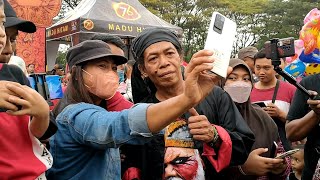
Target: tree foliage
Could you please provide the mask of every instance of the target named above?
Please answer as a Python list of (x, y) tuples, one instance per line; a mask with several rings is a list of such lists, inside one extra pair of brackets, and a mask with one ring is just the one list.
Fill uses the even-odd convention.
[(206, 33), (210, 20), (208, 17), (210, 17), (216, 4), (209, 0), (191, 0), (187, 1), (183, 0), (174, 0), (176, 1), (168, 0), (140, 0), (141, 3), (151, 11), (151, 12), (167, 21), (172, 24), (176, 25), (182, 28), (184, 32), (183, 40), (184, 48), (186, 59), (190, 59), (193, 54), (204, 46), (204, 42), (206, 37)]
[(233, 47), (232, 56), (235, 56), (239, 49), (246, 47), (250, 45), (254, 45), (259, 39), (259, 34), (255, 32), (255, 29), (261, 27), (261, 18), (265, 7), (268, 2), (267, 0), (237, 0), (239, 1), (231, 0), (219, 0), (218, 6), (219, 6), (217, 10), (237, 23), (237, 31), (236, 40)]
[(299, 38), (299, 33), (303, 25), (304, 18), (309, 11), (315, 7), (319, 7), (320, 3), (313, 0), (270, 0), (265, 9), (261, 20), (262, 26), (252, 30), (256, 33), (259, 34), (260, 38), (257, 44), (258, 47), (262, 47), (265, 41), (274, 38), (278, 38), (293, 37), (297, 39)]
[(60, 64), (65, 65), (67, 63), (66, 58), (66, 53), (67, 55), (66, 51), (58, 51), (55, 64)]
[[(186, 59), (189, 60), (194, 53), (204, 47), (204, 45), (212, 12), (218, 11), (237, 22), (237, 38), (233, 48), (233, 56), (241, 48), (251, 45), (261, 48), (265, 41), (275, 37), (279, 38), (290, 37), (298, 38), (300, 29), (303, 25), (303, 20), (306, 14), (312, 9), (320, 5), (319, 0), (214, 0), (173, 0), (139, 0), (148, 10), (170, 23), (178, 26), (182, 28), (184, 32), (183, 37), (183, 42)], [(64, 9), (73, 9), (82, 0), (63, 0)]]
[(312, 9), (320, 5), (317, 0), (223, 0), (209, 1), (203, 0), (181, 1), (171, 1), (167, 0), (163, 1), (157, 0), (140, 0), (149, 10), (171, 23), (183, 28), (184, 32), (184, 43), (187, 59), (189, 59), (192, 54), (203, 47), (206, 36), (208, 24), (213, 11), (218, 11), (237, 22), (237, 39), (233, 48), (233, 56), (241, 48), (251, 45), (255, 45), (259, 48), (263, 47), (264, 42), (272, 38), (299, 37), (299, 32), (303, 24), (303, 20), (306, 14)]
[(207, 34), (207, 29), (210, 23), (211, 15), (214, 11), (218, 11), (237, 22), (238, 29), (237, 38), (234, 47), (233, 54), (235, 54), (238, 49), (255, 43), (259, 37), (251, 30), (256, 26), (260, 26), (259, 20), (267, 1), (268, 0), (219, 0), (215, 1), (207, 0), (197, 0), (187, 1), (181, 0), (175, 1), (167, 0), (163, 1), (157, 0), (141, 0), (140, 2), (152, 12), (171, 23), (180, 27), (184, 30), (184, 38), (183, 42), (185, 49), (186, 60), (189, 60), (194, 52), (203, 49)]

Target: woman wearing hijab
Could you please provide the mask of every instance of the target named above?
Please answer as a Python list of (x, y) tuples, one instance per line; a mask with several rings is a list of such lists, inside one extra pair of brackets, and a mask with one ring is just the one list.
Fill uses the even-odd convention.
[[(285, 179), (289, 171), (289, 161), (284, 162), (284, 159), (274, 159), (275, 155), (284, 151), (279, 139), (277, 127), (270, 116), (256, 104), (251, 104), (250, 95), (253, 85), (253, 77), (250, 69), (245, 62), (239, 59), (231, 59), (229, 65), (234, 69), (221, 84), (224, 90), (230, 95), (244, 119), (255, 135), (255, 143), (254, 143), (248, 158), (244, 164), (240, 165), (236, 168), (230, 168), (224, 172), (229, 178), (228, 179), (280, 179)], [(277, 152), (272, 152), (274, 142), (280, 145), (278, 149), (273, 150)], [(230, 173), (230, 170), (237, 172), (238, 173)]]
[[(88, 40), (70, 48), (67, 54), (67, 58), (68, 64), (71, 70), (71, 77), (64, 98), (57, 106), (54, 110), (58, 127), (58, 131), (50, 141), (51, 151), (54, 161), (53, 166), (47, 174), (48, 179), (95, 179), (100, 180), (121, 179), (120, 172), (120, 163), (119, 146), (124, 143), (141, 144), (145, 143), (153, 134), (157, 133), (177, 118), (183, 113), (195, 105), (209, 93), (212, 89), (215, 79), (211, 76), (200, 74), (203, 71), (208, 70), (213, 67), (204, 63), (214, 62), (206, 57), (192, 61), (187, 73), (186, 84), (186, 90), (179, 96), (158, 104), (139, 104), (130, 109), (119, 112), (109, 112), (105, 110), (105, 101), (113, 97), (116, 92), (119, 79), (117, 75), (117, 65), (128, 62), (126, 58), (120, 55), (113, 55), (110, 48), (105, 42), (98, 40)], [(171, 110), (166, 113), (161, 113), (168, 108)]]

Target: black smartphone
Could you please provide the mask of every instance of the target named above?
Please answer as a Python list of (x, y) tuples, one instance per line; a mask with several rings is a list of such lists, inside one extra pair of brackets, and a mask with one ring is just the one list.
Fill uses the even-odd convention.
[[(288, 37), (290, 38), (279, 39), (278, 43), (276, 45), (278, 53), (278, 58), (290, 57), (295, 55), (294, 40), (294, 38), (292, 37)], [(266, 58), (271, 59), (272, 50), (271, 49), (271, 41), (267, 41), (266, 43), (265, 41), (265, 46)]]
[(272, 158), (276, 157), (276, 152), (278, 148), (278, 146), (276, 142), (274, 141), (273, 140), (273, 145), (270, 151), (271, 153), (271, 157), (274, 157)]
[(255, 102), (257, 103), (253, 103), (261, 107), (266, 107), (266, 104), (263, 102)]
[[(2, 108), (0, 108), (0, 112), (5, 112), (9, 109)], [(22, 109), (22, 106), (18, 105), (16, 105), (19, 111), (20, 110)]]

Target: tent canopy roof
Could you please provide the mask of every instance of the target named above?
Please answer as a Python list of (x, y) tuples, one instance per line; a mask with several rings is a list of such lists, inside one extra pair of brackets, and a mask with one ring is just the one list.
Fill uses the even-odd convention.
[(151, 27), (165, 27), (174, 30), (177, 34), (182, 35), (182, 29), (167, 22), (156, 16), (149, 11), (137, 0), (82, 0), (76, 8), (68, 13), (67, 13), (65, 17), (47, 29), (47, 40), (51, 40), (59, 38), (79, 32), (92, 33), (106, 33), (115, 34), (124, 37), (134, 37), (141, 32), (144, 28)]

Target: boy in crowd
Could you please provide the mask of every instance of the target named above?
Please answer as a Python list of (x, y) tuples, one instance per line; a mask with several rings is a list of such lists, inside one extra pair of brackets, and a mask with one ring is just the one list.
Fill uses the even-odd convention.
[[(45, 179), (45, 171), (52, 166), (52, 156), (40, 142), (38, 138), (43, 137), (47, 130), (49, 125), (49, 106), (42, 96), (28, 86), (29, 84), (28, 80), (19, 67), (12, 65), (5, 64), (6, 62), (1, 61), (0, 66), (0, 117), (1, 121), (0, 126), (0, 170), (1, 178), (6, 179)], [(0, 53), (4, 50), (7, 40), (6, 38), (4, 22), (9, 25), (17, 20), (9, 17), (5, 18), (4, 6), (10, 10), (14, 11), (7, 1), (0, 0), (0, 45)]]
[(28, 75), (33, 74), (34, 74), (35, 66), (34, 64), (28, 64), (27, 67), (27, 71)]
[(292, 148), (297, 149), (299, 149), (299, 151), (292, 155), (291, 156), (291, 164), (293, 172), (289, 175), (288, 180), (301, 180), (302, 173), (304, 166), (304, 144), (300, 144)]

